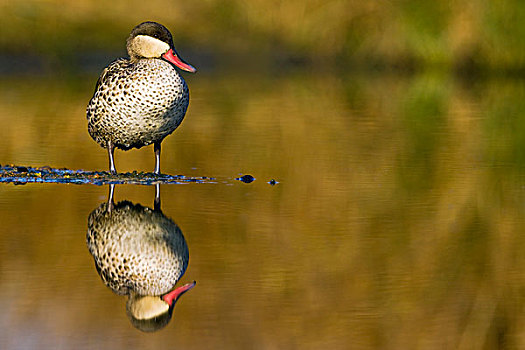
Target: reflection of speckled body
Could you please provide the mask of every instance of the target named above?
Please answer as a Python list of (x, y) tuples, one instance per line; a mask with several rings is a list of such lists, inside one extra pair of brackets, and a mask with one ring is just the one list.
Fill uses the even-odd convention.
[(90, 252), (94, 258), (97, 270), (105, 284), (118, 294), (127, 294), (131, 291), (140, 295), (161, 295), (171, 290), (187, 268), (189, 257), (187, 244), (178, 226), (159, 211), (155, 211), (149, 208), (123, 201), (115, 205), (109, 213), (105, 202), (90, 214), (88, 221), (87, 244)]
[(184, 118), (189, 102), (189, 90), (184, 80), (171, 64), (159, 58), (143, 58), (138, 60), (120, 59), (110, 64), (103, 72), (99, 79), (94, 95), (90, 101), (87, 109), (88, 129), (90, 136), (105, 149), (109, 140), (116, 147), (123, 149), (137, 148), (161, 141), (178, 127)]

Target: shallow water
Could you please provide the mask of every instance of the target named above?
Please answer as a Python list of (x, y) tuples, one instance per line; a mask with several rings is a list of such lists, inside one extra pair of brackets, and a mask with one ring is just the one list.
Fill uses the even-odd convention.
[[(525, 239), (523, 233), (525, 217), (525, 84), (519, 80), (461, 81), (447, 75), (430, 73), (406, 77), (387, 75), (318, 75), (298, 71), (289, 75), (203, 74), (187, 77), (192, 97), (186, 121), (163, 143), (162, 168), (163, 173), (222, 180), (160, 185), (162, 213), (180, 227), (189, 248), (189, 267), (177, 286), (195, 280), (197, 285), (178, 300), (170, 324), (156, 333), (144, 333), (134, 328), (126, 316), (126, 297), (116, 295), (101, 281), (85, 242), (89, 214), (107, 200), (108, 186), (37, 183), (22, 185), (0, 184), (0, 309), (0, 349), (185, 348), (274, 349), (362, 349), (525, 348)], [(87, 76), (31, 79), (10, 77), (0, 79), (0, 117), (3, 125), (0, 140), (0, 163), (29, 167), (47, 167), (100, 172), (107, 169), (106, 153), (86, 133), (85, 108), (97, 76)], [(126, 152), (116, 151), (116, 166), (120, 172), (152, 172), (154, 160), (152, 147)], [(153, 209), (154, 186), (116, 185), (115, 202), (126, 200)], [(234, 180), (245, 173), (256, 177), (250, 184)]]

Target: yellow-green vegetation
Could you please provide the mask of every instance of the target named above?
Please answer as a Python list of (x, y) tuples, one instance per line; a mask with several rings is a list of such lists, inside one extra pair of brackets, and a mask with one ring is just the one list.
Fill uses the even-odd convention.
[(525, 3), (519, 0), (473, 1), (396, 0), (390, 1), (326, 0), (252, 0), (209, 0), (196, 2), (151, 0), (119, 0), (108, 2), (80, 0), (76, 1), (42, 0), (4, 1), (0, 5), (0, 19), (2, 26), (0, 49), (4, 52), (24, 52), (28, 50), (67, 61), (69, 55), (92, 51), (123, 49), (123, 41), (131, 27), (144, 20), (154, 20), (164, 23), (173, 31), (177, 44), (197, 50), (230, 56), (250, 54), (251, 60), (264, 61), (268, 58), (303, 61), (320, 66), (336, 63), (342, 67), (358, 63), (375, 66), (400, 67), (435, 66), (458, 69), (473, 69), (522, 70), (525, 62)]

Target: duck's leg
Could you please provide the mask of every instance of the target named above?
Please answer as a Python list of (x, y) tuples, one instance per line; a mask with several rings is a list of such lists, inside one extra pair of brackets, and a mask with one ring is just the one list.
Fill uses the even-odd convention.
[(109, 160), (109, 167), (110, 173), (114, 175), (117, 174), (114, 161), (114, 146), (112, 142), (111, 141), (107, 141), (107, 145)]
[(154, 143), (155, 161), (155, 168), (154, 173), (156, 174), (160, 174), (160, 160), (161, 146), (161, 142), (156, 142)]
[(108, 199), (107, 204), (107, 208), (108, 212), (111, 212), (113, 210), (114, 204), (114, 192), (115, 184), (110, 184), (109, 187)]
[(161, 210), (161, 206), (160, 191), (160, 185), (158, 182), (155, 186), (155, 193), (154, 206), (154, 210), (159, 211)]

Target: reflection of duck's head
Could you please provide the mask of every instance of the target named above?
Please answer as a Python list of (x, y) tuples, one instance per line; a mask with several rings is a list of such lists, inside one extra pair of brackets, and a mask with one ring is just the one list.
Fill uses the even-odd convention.
[(187, 268), (189, 257), (187, 244), (179, 227), (159, 210), (155, 210), (125, 201), (114, 204), (110, 201), (101, 205), (89, 215), (88, 223), (87, 244), (90, 252), (93, 256), (96, 268), (104, 283), (116, 293), (120, 295), (128, 295), (127, 312), (134, 326), (142, 330), (151, 331), (161, 328), (169, 322), (174, 305), (179, 296), (193, 287), (193, 283), (172, 290)]
[(179, 287), (168, 293), (160, 297), (158, 296), (143, 296), (132, 293), (127, 301), (126, 308), (128, 316), (131, 322), (136, 328), (146, 332), (150, 332), (158, 330), (162, 328), (168, 324), (171, 318), (174, 306), (177, 300), (181, 295), (195, 286), (196, 282), (193, 282)]

